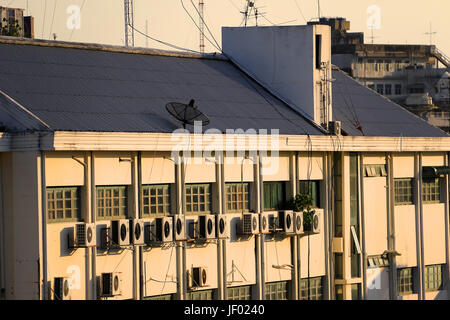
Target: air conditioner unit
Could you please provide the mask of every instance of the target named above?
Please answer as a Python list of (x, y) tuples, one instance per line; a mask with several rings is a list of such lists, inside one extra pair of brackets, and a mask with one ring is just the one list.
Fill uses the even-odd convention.
[(330, 135), (341, 135), (341, 132), (342, 126), (340, 121), (330, 121), (328, 125)]
[(316, 210), (313, 216), (312, 231), (312, 233), (317, 234), (321, 233), (320, 232), (320, 224), (321, 212), (319, 212)]
[(197, 226), (196, 227), (195, 238), (200, 239), (214, 239), (215, 237), (215, 215), (200, 215), (198, 218)]
[(303, 212), (294, 212), (294, 230), (295, 234), (299, 235), (304, 234), (303, 219)]
[(155, 242), (165, 243), (173, 241), (173, 221), (172, 217), (159, 217), (161, 218), (156, 218), (154, 222), (154, 227), (152, 233), (152, 241)]
[(216, 237), (219, 239), (225, 239), (229, 238), (227, 223), (227, 216), (223, 214), (221, 215), (217, 215), (216, 218)]
[(91, 223), (77, 223), (74, 228), (74, 232), (69, 235), (69, 247), (78, 248), (88, 247), (92, 247), (96, 246), (96, 229), (95, 224)]
[(203, 287), (207, 285), (207, 272), (205, 268), (203, 267), (193, 267), (191, 271), (190, 278), (190, 287)]
[(102, 273), (101, 276), (100, 282), (101, 286), (100, 291), (102, 297), (111, 297), (116, 296), (121, 294), (121, 278), (120, 273), (112, 272), (114, 273)]
[(130, 231), (129, 233), (130, 225), (130, 221), (126, 219), (123, 219), (119, 220), (115, 220), (111, 221), (111, 225), (110, 242), (111, 240), (113, 246), (125, 246), (130, 244)]
[(54, 296), (54, 300), (71, 300), (70, 294), (71, 292), (70, 287), (69, 278), (63, 277), (56, 277), (58, 278), (54, 278), (53, 292)]
[(294, 234), (294, 216), (293, 211), (289, 210), (278, 211), (278, 221), (279, 227), (284, 233), (289, 234)]
[(269, 213), (265, 212), (259, 214), (259, 221), (260, 233), (263, 234), (269, 234), (270, 232), (270, 227), (269, 220), (270, 218)]
[(239, 232), (242, 235), (254, 235), (259, 233), (259, 215), (254, 213), (244, 213), (240, 221)]
[(177, 241), (182, 241), (186, 240), (186, 236), (185, 217), (182, 215), (175, 215), (174, 218), (174, 239)]
[(135, 245), (141, 245), (145, 244), (144, 237), (144, 220), (140, 219), (132, 219), (130, 220), (131, 232), (131, 242)]

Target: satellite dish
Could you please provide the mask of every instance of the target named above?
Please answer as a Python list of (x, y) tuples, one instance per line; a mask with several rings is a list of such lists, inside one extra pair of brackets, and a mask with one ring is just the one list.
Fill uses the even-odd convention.
[(209, 125), (209, 118), (194, 106), (195, 100), (191, 99), (188, 105), (181, 103), (175, 102), (171, 102), (166, 104), (166, 109), (172, 116), (183, 124), (183, 128), (185, 128), (187, 124), (194, 125), (194, 121), (201, 121), (203, 126)]

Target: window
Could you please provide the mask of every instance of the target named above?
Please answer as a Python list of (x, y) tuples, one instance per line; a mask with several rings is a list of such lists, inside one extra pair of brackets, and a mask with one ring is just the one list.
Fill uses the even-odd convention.
[(382, 164), (373, 165), (367, 164), (368, 165), (364, 165), (364, 176), (367, 177), (386, 177), (387, 175), (386, 166)]
[(143, 216), (154, 215), (170, 215), (170, 185), (145, 185), (142, 187), (143, 207)]
[(391, 71), (391, 60), (385, 60), (385, 69), (387, 72)]
[(399, 296), (411, 294), (414, 292), (414, 279), (413, 268), (405, 268), (401, 269), (397, 269), (397, 286), (398, 294)]
[(344, 272), (343, 267), (343, 254), (341, 253), (334, 253), (334, 268), (335, 278), (338, 279), (343, 279)]
[(424, 179), (422, 183), (422, 187), (423, 197), (422, 199), (424, 203), (439, 203), (440, 201), (440, 179)]
[(156, 296), (144, 297), (143, 300), (174, 300), (174, 295), (172, 294), (169, 294), (165, 295), (160, 295)]
[(369, 86), (368, 84), (368, 88), (372, 90), (375, 90), (375, 85), (374, 84), (370, 84)]
[(401, 95), (402, 93), (402, 85), (400, 84), (395, 84), (395, 94), (397, 95)]
[(312, 207), (316, 207), (319, 208), (320, 206), (320, 181), (316, 180), (309, 180), (305, 181), (300, 181), (299, 190), (300, 193), (310, 195), (312, 200)]
[(185, 186), (186, 194), (186, 211), (188, 214), (192, 214), (211, 213), (211, 184), (191, 184)]
[(443, 284), (442, 273), (443, 265), (431, 265), (425, 267), (425, 290), (428, 291), (435, 291), (442, 290), (443, 288)]
[(343, 285), (335, 285), (335, 299), (338, 300), (344, 300), (344, 294)]
[(264, 209), (268, 211), (281, 209), (285, 202), (285, 182), (264, 182)]
[(80, 206), (80, 187), (65, 187), (63, 188), (47, 188), (47, 211), (49, 222), (66, 221), (80, 221), (81, 217)]
[[(301, 279), (300, 282), (300, 300), (322, 300), (323, 298), (323, 278), (321, 277), (315, 277), (317, 278)], [(309, 296), (308, 293), (308, 279), (309, 281)]]
[(377, 93), (381, 94), (379, 95), (384, 95), (384, 86), (383, 84), (379, 84), (375, 87), (377, 88)]
[(202, 290), (200, 291), (195, 291), (187, 292), (186, 296), (186, 300), (213, 300), (213, 290)]
[(377, 255), (373, 256), (368, 256), (367, 259), (367, 264), (369, 268), (374, 268), (389, 267), (389, 260), (387, 256), (383, 255)]
[(250, 183), (226, 183), (227, 203), (227, 212), (249, 212), (249, 195)]
[(359, 284), (352, 284), (351, 287), (351, 299), (354, 300), (361, 300), (361, 284), (357, 283)]
[(396, 71), (401, 70), (402, 61), (400, 60), (396, 60), (395, 63), (395, 69), (398, 70)]
[(407, 178), (409, 179), (394, 179), (395, 206), (396, 205), (406, 205), (413, 204), (413, 179)]
[(266, 283), (265, 288), (265, 296), (266, 300), (288, 300), (289, 294), (288, 290), (288, 286), (289, 282), (287, 281), (280, 281), (282, 282), (278, 282)]
[(392, 95), (392, 85), (390, 84), (386, 84), (384, 90), (385, 88), (385, 95)]
[(127, 218), (127, 186), (103, 186), (101, 187), (97, 187), (97, 217), (100, 219), (108, 219)]
[(383, 60), (377, 60), (376, 64), (375, 65), (375, 71), (383, 71)]
[(227, 288), (227, 296), (228, 300), (251, 300), (251, 286), (240, 286), (238, 287), (233, 287)]

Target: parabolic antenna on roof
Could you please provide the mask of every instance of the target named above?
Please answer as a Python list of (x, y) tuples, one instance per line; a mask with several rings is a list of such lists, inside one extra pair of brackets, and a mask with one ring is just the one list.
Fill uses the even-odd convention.
[(209, 121), (208, 117), (199, 110), (194, 106), (195, 100), (191, 99), (189, 104), (185, 104), (176, 102), (171, 102), (166, 104), (166, 109), (173, 117), (182, 122), (184, 129), (187, 124), (194, 125), (194, 121), (198, 121), (202, 122), (202, 126), (208, 125), (210, 121)]

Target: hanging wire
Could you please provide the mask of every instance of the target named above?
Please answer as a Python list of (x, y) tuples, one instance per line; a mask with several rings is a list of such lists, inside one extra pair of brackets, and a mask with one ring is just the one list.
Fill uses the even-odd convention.
[[(192, 5), (195, 9), (199, 15), (203, 23), (206, 27), (208, 31), (208, 32), (211, 36), (217, 46), (216, 48), (221, 52), (222, 52), (221, 46), (219, 45), (210, 29), (204, 19), (197, 7), (195, 5), (193, 1), (194, 0), (190, 0), (190, 1)], [(203, 32), (202, 30), (202, 34), (206, 37)]]

